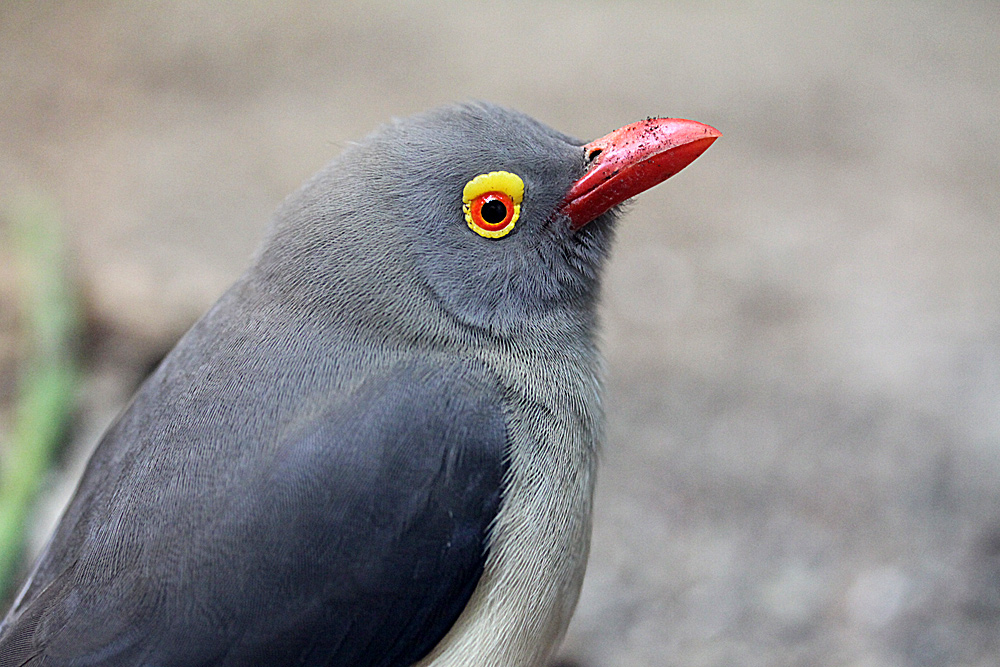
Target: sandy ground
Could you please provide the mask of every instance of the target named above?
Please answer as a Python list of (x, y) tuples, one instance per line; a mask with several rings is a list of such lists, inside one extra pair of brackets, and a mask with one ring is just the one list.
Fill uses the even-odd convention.
[[(0, 201), (26, 191), (53, 196), (65, 214), (91, 332), (76, 443), (45, 504), (48, 517), (64, 502), (74, 470), (145, 371), (240, 272), (278, 202), (348, 142), (387, 119), (453, 100), (482, 98), (517, 107), (564, 131), (589, 139), (649, 114), (689, 117), (717, 126), (725, 137), (683, 174), (637, 200), (622, 227), (603, 303), (609, 437), (599, 486), (592, 558), (584, 593), (560, 656), (581, 666), (911, 666), (1000, 664), (1000, 201), (1000, 10), (991, 2), (769, 2), (751, 9), (741, 2), (625, 2), (242, 3), (0, 2)], [(0, 271), (0, 371), (11, 368), (11, 271)]]

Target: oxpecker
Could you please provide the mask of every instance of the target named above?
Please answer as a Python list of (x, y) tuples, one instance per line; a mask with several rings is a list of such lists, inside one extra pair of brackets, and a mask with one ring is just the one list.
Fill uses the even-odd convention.
[(599, 284), (621, 203), (687, 167), (720, 136), (713, 127), (682, 119), (648, 118), (585, 144), (512, 110), (478, 103), (449, 106), (387, 124), (347, 149), (282, 204), (252, 265), (169, 353), (102, 438), (54, 533), (0, 627), (0, 667), (273, 667), (286, 665), (355, 667), (531, 667), (544, 665), (563, 636), (578, 598), (588, 554), (596, 460), (603, 433), (599, 358), (595, 334)]

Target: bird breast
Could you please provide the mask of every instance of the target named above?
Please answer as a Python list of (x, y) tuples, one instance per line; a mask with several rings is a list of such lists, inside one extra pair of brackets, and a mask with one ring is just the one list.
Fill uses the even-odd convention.
[(539, 359), (512, 359), (501, 354), (485, 354), (483, 359), (503, 380), (511, 396), (508, 419), (511, 458), (503, 503), (493, 528), (490, 551), (483, 575), (472, 597), (451, 631), (417, 667), (458, 667), (473, 664), (485, 667), (542, 666), (563, 637), (579, 595), (590, 544), (592, 500), (598, 450), (603, 428), (596, 354), (586, 351), (581, 355)]

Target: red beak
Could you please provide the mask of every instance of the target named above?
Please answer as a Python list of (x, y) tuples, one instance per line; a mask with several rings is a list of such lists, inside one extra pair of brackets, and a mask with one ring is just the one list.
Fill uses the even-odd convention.
[(715, 128), (690, 120), (657, 118), (630, 124), (583, 146), (589, 164), (587, 172), (572, 185), (560, 209), (569, 219), (571, 228), (577, 230), (618, 204), (662, 182), (680, 171), (704, 152), (722, 134)]

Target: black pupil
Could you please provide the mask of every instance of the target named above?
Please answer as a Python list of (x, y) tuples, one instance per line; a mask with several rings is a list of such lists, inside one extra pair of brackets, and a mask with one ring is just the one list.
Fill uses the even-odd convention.
[(507, 209), (503, 202), (495, 198), (484, 203), (481, 209), (481, 213), (483, 220), (489, 224), (497, 224), (503, 221), (507, 215)]

